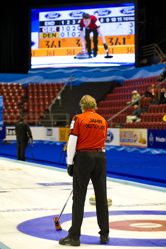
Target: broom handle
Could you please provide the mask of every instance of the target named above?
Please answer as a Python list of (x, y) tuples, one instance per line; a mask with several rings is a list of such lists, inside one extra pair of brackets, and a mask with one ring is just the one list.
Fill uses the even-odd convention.
[(61, 212), (58, 218), (57, 223), (59, 221), (65, 208), (67, 204), (69, 199), (73, 192), (73, 189), (72, 189), (70, 194)]

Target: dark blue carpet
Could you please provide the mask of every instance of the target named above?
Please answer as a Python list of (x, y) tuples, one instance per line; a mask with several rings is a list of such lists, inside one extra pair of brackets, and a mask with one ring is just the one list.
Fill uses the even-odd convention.
[[(162, 187), (166, 187), (166, 154), (155, 154), (141, 153), (138, 151), (133, 152), (110, 150), (106, 150), (107, 164), (107, 176), (115, 178), (148, 184)], [(29, 144), (26, 151), (26, 161), (39, 163), (40, 164), (58, 167), (66, 169), (65, 154), (63, 150), (64, 143), (48, 143), (34, 143), (32, 148)], [(17, 152), (16, 143), (14, 142), (11, 144), (0, 144), (0, 156), (9, 158), (18, 160), (16, 159)]]

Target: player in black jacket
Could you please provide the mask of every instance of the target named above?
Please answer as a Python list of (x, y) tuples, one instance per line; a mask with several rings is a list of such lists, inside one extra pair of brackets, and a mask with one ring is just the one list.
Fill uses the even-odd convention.
[(33, 139), (31, 131), (29, 126), (28, 123), (24, 122), (24, 117), (20, 117), (19, 121), (16, 125), (15, 129), (16, 129), (17, 146), (17, 159), (20, 160), (25, 161), (25, 153), (28, 142), (28, 141), (30, 138), (32, 143), (33, 141)]

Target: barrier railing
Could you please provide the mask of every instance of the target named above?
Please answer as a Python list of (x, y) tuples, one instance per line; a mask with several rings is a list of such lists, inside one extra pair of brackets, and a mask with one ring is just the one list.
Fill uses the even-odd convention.
[(58, 100), (59, 100), (59, 104), (61, 107), (61, 95), (69, 81), (70, 81), (70, 89), (72, 89), (72, 80), (73, 74), (72, 74), (64, 85), (62, 89), (61, 89), (57, 95), (53, 100), (49, 107), (50, 115), (51, 113), (51, 109), (54, 103)]
[(46, 124), (47, 122), (47, 124), (51, 124), (51, 128), (52, 127), (56, 126), (58, 122), (62, 122), (64, 123), (65, 121), (65, 127), (69, 127), (70, 125), (70, 117), (69, 113), (56, 113), (54, 114), (48, 114), (44, 115), (45, 118), (43, 122)]
[[(51, 122), (52, 124), (53, 120), (52, 122), (53, 118), (51, 117), (54, 117), (56, 114), (56, 116), (60, 116), (64, 115), (63, 113), (57, 114), (59, 113), (52, 113), (52, 109), (53, 103), (54, 105), (56, 101), (59, 100), (59, 104), (61, 107), (61, 95), (70, 80), (70, 89), (72, 89), (72, 80), (73, 74), (72, 74), (64, 85), (63, 87), (59, 92), (52, 102), (49, 107), (50, 116), (49, 120), (50, 119), (48, 122), (52, 121)], [(70, 119), (70, 116), (68, 113), (64, 114), (66, 115), (66, 117), (68, 117), (68, 114), (69, 116), (69, 120)], [(66, 126), (69, 126), (68, 121), (66, 123)], [(63, 120), (58, 120), (61, 121)], [(68, 118), (65, 119), (67, 119), (68, 120)]]
[(146, 57), (146, 58), (150, 56), (152, 56), (157, 57), (160, 62), (165, 56), (164, 54), (158, 45), (159, 44), (153, 43), (155, 44), (152, 44), (144, 46), (141, 47), (141, 55), (142, 57)]

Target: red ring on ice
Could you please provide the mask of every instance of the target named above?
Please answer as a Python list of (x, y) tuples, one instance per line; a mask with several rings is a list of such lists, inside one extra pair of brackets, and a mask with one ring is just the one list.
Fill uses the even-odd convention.
[[(162, 220), (122, 220), (124, 221), (120, 221), (110, 222), (109, 224), (109, 228), (117, 230), (133, 231), (144, 232), (151, 232), (166, 231), (166, 221)], [(141, 222), (142, 224), (142, 226), (146, 225), (150, 227), (141, 227)], [(159, 227), (153, 227), (153, 223), (154, 225), (160, 225)], [(138, 223), (138, 227), (137, 225)], [(133, 225), (135, 226), (132, 226)]]

